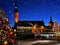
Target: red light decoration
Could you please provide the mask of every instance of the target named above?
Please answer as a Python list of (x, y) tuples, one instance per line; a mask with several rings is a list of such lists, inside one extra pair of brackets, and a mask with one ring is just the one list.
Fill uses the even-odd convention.
[(14, 39), (10, 39), (13, 44), (15, 41)]

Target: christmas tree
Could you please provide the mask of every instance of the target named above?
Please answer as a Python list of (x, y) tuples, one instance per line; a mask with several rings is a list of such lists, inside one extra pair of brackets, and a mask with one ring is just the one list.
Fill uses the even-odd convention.
[(0, 45), (11, 45), (11, 43), (14, 43), (13, 37), (13, 33), (8, 20), (7, 16), (2, 8), (1, 10), (0, 8)]

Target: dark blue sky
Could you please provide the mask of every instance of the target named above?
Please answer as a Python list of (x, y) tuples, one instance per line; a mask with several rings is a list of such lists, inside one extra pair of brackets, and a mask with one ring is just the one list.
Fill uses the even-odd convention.
[[(49, 18), (52, 14), (53, 21), (57, 20), (60, 25), (60, 0), (16, 0), (17, 2), (19, 14), (19, 20), (42, 20), (42, 17), (46, 26), (47, 24), (48, 26), (49, 19), (51, 18)], [(0, 8), (3, 8), (5, 11), (7, 16), (8, 16), (10, 24), (12, 27), (14, 24), (14, 0), (0, 0)]]

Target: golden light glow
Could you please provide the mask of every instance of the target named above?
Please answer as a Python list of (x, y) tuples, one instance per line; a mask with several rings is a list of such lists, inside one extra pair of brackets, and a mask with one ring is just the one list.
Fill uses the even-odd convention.
[(18, 14), (19, 16), (18, 12), (15, 12), (14, 17), (15, 22), (17, 23), (18, 21)]
[(14, 32), (10, 32), (11, 36), (13, 33)]
[(4, 41), (4, 45), (7, 45), (8, 42), (6, 41)]
[(12, 31), (11, 28), (10, 31)]
[(34, 25), (32, 29), (35, 30), (36, 30), (36, 25)]
[(32, 27), (32, 31), (33, 33), (37, 33), (37, 25), (36, 24)]
[(40, 27), (41, 31), (42, 32), (45, 28), (46, 27), (42, 26)]
[(41, 29), (44, 29), (44, 26), (41, 26)]
[(52, 27), (52, 24), (50, 22), (48, 26)]

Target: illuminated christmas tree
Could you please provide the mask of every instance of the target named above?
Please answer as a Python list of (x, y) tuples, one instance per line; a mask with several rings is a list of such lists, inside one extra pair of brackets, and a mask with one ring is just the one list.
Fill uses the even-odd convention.
[(0, 9), (0, 40), (1, 44), (0, 45), (6, 45), (10, 43), (13, 43), (15, 41), (11, 38), (13, 38), (13, 33), (11, 27), (10, 27), (8, 19), (3, 9)]

